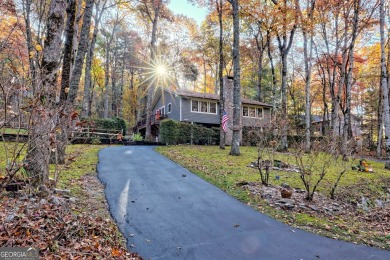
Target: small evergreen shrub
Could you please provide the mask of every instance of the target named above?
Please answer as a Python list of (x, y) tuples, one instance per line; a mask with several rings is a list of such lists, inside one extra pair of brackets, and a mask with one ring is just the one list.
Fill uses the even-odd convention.
[(168, 119), (164, 120), (162, 120), (160, 124), (160, 136), (161, 142), (167, 144), (167, 145), (172, 144), (176, 144), (178, 139), (178, 122), (174, 120)]
[(165, 119), (160, 124), (160, 138), (162, 143), (171, 144), (189, 144), (189, 143), (202, 145), (207, 144), (217, 144), (219, 141), (219, 128), (216, 127), (210, 128), (197, 124), (192, 124), (184, 122), (180, 122), (170, 119)]
[(86, 118), (81, 120), (83, 121), (81, 122), (85, 122), (85, 124), (91, 127), (94, 127), (98, 129), (114, 130), (118, 130), (119, 132), (122, 128), (123, 130), (123, 135), (126, 135), (126, 123), (124, 119), (120, 118), (103, 119), (101, 118)]

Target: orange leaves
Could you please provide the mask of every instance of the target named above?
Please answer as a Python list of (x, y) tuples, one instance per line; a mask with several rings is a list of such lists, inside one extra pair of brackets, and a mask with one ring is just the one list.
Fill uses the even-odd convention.
[(113, 248), (111, 252), (111, 256), (116, 257), (118, 257), (123, 256), (123, 252), (122, 251), (115, 248)]
[(36, 197), (11, 198), (1, 197), (0, 202), (2, 206), (0, 209), (0, 247), (9, 246), (31, 246), (39, 248), (41, 258), (48, 259), (56, 258), (65, 259), (93, 259), (97, 258), (106, 259), (118, 258), (123, 259), (142, 259), (135, 254), (130, 254), (118, 239), (117, 231), (111, 219), (107, 220), (90, 214), (74, 214), (74, 211), (82, 213), (84, 209), (80, 208), (78, 204), (73, 204), (64, 198), (58, 197), (55, 199), (52, 197), (44, 199)]

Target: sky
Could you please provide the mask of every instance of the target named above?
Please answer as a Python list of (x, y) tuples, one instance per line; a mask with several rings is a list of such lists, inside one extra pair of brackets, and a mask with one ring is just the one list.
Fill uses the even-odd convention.
[(207, 8), (200, 8), (191, 4), (186, 1), (188, 0), (171, 0), (169, 5), (168, 5), (174, 14), (182, 14), (187, 16), (188, 17), (195, 19), (198, 24), (200, 25), (203, 20), (208, 12)]

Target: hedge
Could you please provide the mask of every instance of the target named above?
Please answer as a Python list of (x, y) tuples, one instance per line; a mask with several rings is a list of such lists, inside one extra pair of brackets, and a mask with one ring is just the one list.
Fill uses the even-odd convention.
[(126, 122), (121, 118), (102, 119), (100, 118), (86, 118), (81, 120), (85, 122), (88, 122), (88, 125), (93, 126), (99, 129), (114, 130), (118, 130), (123, 129), (123, 135), (126, 135)]
[(169, 144), (186, 144), (188, 143), (204, 145), (205, 144), (215, 144), (219, 143), (219, 128), (214, 127), (212, 128), (208, 128), (204, 126), (196, 124), (192, 124), (183, 122), (179, 122), (171, 119), (166, 119), (161, 121), (160, 126), (160, 138), (162, 143)]

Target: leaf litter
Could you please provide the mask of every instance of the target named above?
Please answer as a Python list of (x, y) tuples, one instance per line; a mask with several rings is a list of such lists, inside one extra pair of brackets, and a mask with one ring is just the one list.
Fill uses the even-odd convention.
[[(0, 247), (34, 247), (39, 249), (40, 257), (46, 259), (143, 259), (135, 253), (127, 251), (123, 238), (120, 234), (116, 225), (109, 215), (104, 199), (99, 200), (95, 195), (103, 190), (92, 192), (96, 189), (101, 189), (101, 187), (94, 187), (93, 181), (98, 182), (95, 175), (86, 175), (78, 180), (84, 187), (86, 183), (92, 183), (92, 187), (88, 188), (84, 197), (80, 201), (65, 195), (53, 194), (43, 197), (19, 193), (1, 192), (0, 197), (1, 206), (0, 211)], [(92, 197), (90, 192), (95, 193)]]

